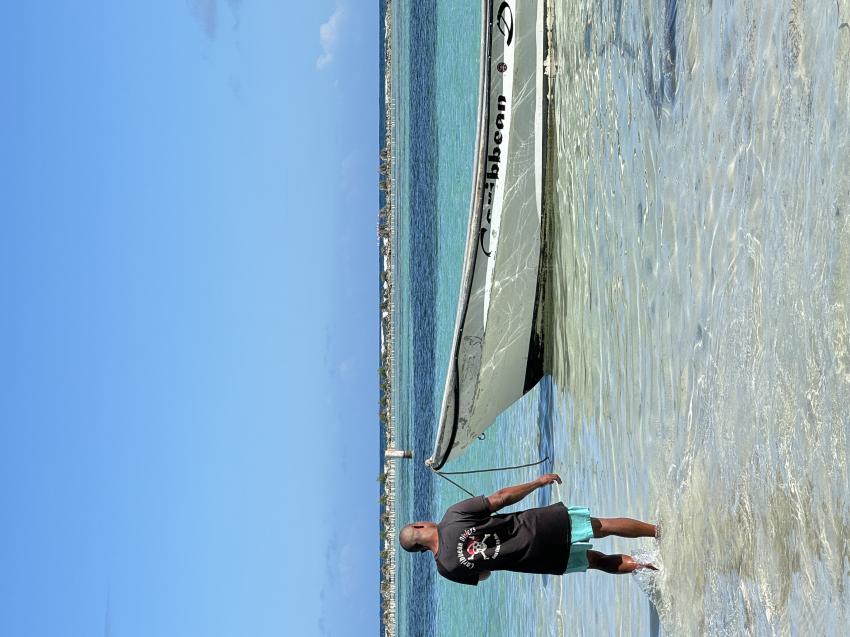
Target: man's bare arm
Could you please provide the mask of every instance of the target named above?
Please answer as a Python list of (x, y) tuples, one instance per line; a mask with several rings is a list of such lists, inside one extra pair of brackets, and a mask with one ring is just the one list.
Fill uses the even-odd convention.
[(533, 481), (526, 483), (501, 489), (491, 495), (487, 498), (491, 512), (495, 512), (520, 501), (533, 491), (548, 484), (556, 482), (561, 485), (561, 478), (556, 474), (553, 473), (549, 474), (545, 474)]

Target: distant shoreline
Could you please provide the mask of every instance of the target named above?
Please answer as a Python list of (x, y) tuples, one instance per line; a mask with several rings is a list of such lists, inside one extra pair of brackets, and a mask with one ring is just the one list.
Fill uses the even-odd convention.
[(395, 311), (394, 262), (397, 233), (393, 181), (395, 146), (393, 83), (392, 0), (385, 0), (385, 11), (382, 25), (384, 50), (383, 93), (384, 138), (381, 142), (379, 173), (379, 198), (381, 205), (378, 215), (377, 232), (380, 267), (379, 278), (380, 300), (379, 313), (380, 341), (379, 392), (379, 419), (383, 435), (381, 450), (382, 471), (377, 479), (382, 483), (380, 499), (381, 509), (381, 571), (379, 587), (380, 602), (380, 623), (385, 637), (394, 637), (397, 633), (396, 530), (396, 482), (395, 461), (386, 459), (383, 452), (388, 448), (395, 448), (395, 411), (392, 398), (395, 373), (395, 336), (393, 315)]

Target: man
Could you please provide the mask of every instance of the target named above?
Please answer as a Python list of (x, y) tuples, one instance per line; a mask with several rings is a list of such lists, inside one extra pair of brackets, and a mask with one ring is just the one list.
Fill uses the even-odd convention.
[(488, 497), (480, 496), (468, 499), (450, 507), (439, 524), (420, 522), (406, 525), (398, 534), (401, 547), (410, 552), (431, 551), (434, 555), (438, 571), (442, 576), (459, 583), (475, 585), (487, 578), (494, 569), (530, 573), (561, 574), (595, 569), (614, 574), (629, 573), (640, 568), (656, 569), (653, 565), (637, 563), (630, 555), (608, 555), (592, 550), (588, 540), (613, 535), (631, 538), (656, 536), (655, 525), (627, 518), (590, 518), (588, 509), (583, 507), (566, 507), (563, 503), (506, 514), (494, 514), (499, 510), (519, 502), (536, 489), (561, 480), (557, 474), (546, 474), (531, 482), (501, 489)]

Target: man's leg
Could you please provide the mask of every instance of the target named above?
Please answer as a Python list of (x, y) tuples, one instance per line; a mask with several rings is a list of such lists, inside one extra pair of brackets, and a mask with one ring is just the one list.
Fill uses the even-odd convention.
[(625, 574), (630, 573), (640, 568), (647, 568), (651, 570), (657, 570), (653, 565), (638, 563), (630, 555), (619, 554), (607, 555), (597, 551), (587, 550), (588, 568), (599, 570), (612, 574)]
[(594, 538), (601, 538), (613, 535), (629, 538), (648, 537), (656, 537), (656, 526), (652, 524), (629, 518), (595, 518), (591, 517), (591, 523)]

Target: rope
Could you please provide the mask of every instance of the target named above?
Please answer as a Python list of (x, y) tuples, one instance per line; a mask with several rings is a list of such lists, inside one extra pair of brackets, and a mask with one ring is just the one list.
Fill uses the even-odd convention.
[(548, 460), (548, 455), (542, 459), (536, 462), (518, 465), (494, 468), (448, 472), (443, 472), (436, 470), (429, 466), (432, 472), (445, 479), (466, 493), (471, 497), (476, 497), (474, 494), (447, 476), (450, 475), (462, 475), (479, 473), (511, 470), (525, 468), (539, 465)]
[(474, 494), (453, 480), (442, 473), (436, 470), (431, 469), (433, 472), (442, 477), (466, 493), (471, 497), (475, 497), (475, 494)]
[(446, 472), (434, 471), (437, 473), (443, 475), (457, 475), (479, 473), (500, 471), (517, 469), (540, 465), (541, 464), (549, 459), (547, 456), (538, 461), (530, 463), (518, 465), (495, 468), (482, 469), (463, 471)]

